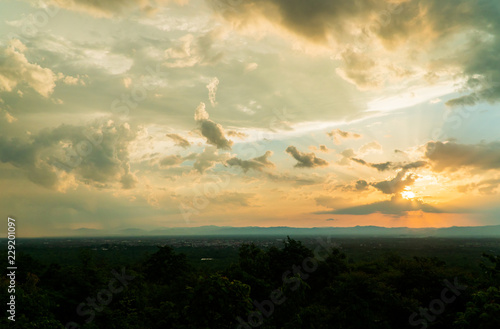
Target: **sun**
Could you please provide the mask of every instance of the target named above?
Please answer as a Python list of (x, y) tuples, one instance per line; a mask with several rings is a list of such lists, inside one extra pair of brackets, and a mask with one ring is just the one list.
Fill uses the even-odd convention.
[(410, 200), (415, 198), (415, 193), (411, 191), (407, 190), (409, 191), (405, 191), (401, 192), (401, 196), (405, 199)]

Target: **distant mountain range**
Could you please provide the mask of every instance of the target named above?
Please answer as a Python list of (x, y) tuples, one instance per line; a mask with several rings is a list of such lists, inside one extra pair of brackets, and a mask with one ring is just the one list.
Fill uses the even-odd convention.
[(500, 237), (500, 225), (494, 226), (482, 226), (460, 227), (455, 226), (444, 228), (412, 228), (402, 227), (390, 228), (374, 226), (334, 227), (323, 227), (301, 228), (281, 226), (277, 227), (259, 227), (255, 226), (245, 227), (215, 226), (186, 227), (166, 228), (160, 228), (152, 230), (145, 230), (137, 228), (129, 228), (111, 232), (103, 230), (83, 228), (74, 230), (72, 236), (180, 236), (205, 236), (209, 235), (216, 236), (233, 236), (237, 235), (244, 236), (262, 235), (273, 236), (307, 236), (325, 235), (340, 236), (365, 236), (410, 237)]

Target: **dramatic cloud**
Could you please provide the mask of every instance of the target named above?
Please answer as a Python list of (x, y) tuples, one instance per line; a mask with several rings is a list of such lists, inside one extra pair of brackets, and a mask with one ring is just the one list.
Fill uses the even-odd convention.
[(60, 179), (62, 173), (56, 169), (62, 169), (66, 178), (68, 174), (73, 175), (80, 182), (98, 187), (111, 187), (113, 183), (119, 182), (124, 189), (135, 187), (136, 180), (135, 175), (130, 170), (128, 146), (137, 134), (129, 128), (129, 124), (117, 124), (110, 120), (108, 121), (97, 121), (87, 126), (81, 126), (63, 125), (53, 129), (45, 129), (36, 135), (30, 137), (29, 141), (23, 141), (19, 139), (8, 139), (0, 136), (0, 161), (12, 165), (25, 171), (27, 176), (31, 181), (44, 187), (58, 189), (63, 183)]
[(179, 146), (183, 148), (188, 148), (191, 144), (188, 140), (184, 138), (177, 134), (173, 134), (173, 133), (171, 134), (166, 134), (166, 136), (174, 141), (176, 146)]
[[(448, 106), (473, 105), (482, 101), (496, 102), (500, 97), (500, 71), (497, 64), (500, 60), (500, 27), (498, 23), (500, 9), (496, 0), (407, 0), (383, 1), (361, 0), (354, 1), (326, 0), (303, 1), (299, 0), (252, 0), (235, 2), (224, 0), (210, 0), (214, 7), (223, 17), (242, 29), (249, 26), (257, 27), (261, 21), (267, 21), (278, 28), (312, 43), (334, 48), (338, 51), (337, 57), (343, 60), (343, 65), (336, 71), (346, 80), (355, 84), (361, 89), (382, 87), (387, 80), (393, 82), (411, 78), (429, 80), (430, 74), (421, 73), (430, 70), (436, 79), (449, 74), (448, 70), (459, 68), (458, 73), (463, 76), (468, 94), (448, 101)], [(421, 62), (422, 52), (431, 60)]]
[(274, 153), (271, 151), (266, 151), (264, 155), (254, 158), (250, 160), (242, 160), (236, 157), (231, 158), (227, 162), (228, 165), (233, 166), (238, 166), (242, 168), (244, 172), (246, 172), (251, 169), (260, 171), (264, 168), (270, 168), (275, 167), (274, 163), (273, 163), (267, 159)]
[(13, 39), (6, 48), (0, 50), (0, 92), (5, 91), (10, 92), (20, 84), (26, 84), (32, 88), (42, 96), (47, 97), (53, 92), (57, 78), (57, 77), (49, 68), (43, 68), (37, 64), (30, 63), (24, 53), (26, 51), (26, 47), (19, 40)]
[(406, 188), (404, 187), (411, 186), (415, 181), (415, 175), (411, 174), (407, 174), (407, 170), (402, 170), (392, 179), (387, 181), (383, 181), (371, 184), (371, 185), (385, 194), (393, 194), (401, 192)]
[(326, 134), (330, 137), (331, 137), (335, 144), (339, 145), (341, 144), (343, 139), (358, 139), (362, 137), (362, 135), (360, 134), (351, 132), (343, 131), (339, 129), (336, 129), (329, 132)]
[(335, 210), (329, 211), (318, 212), (315, 214), (332, 214), (355, 215), (366, 215), (374, 213), (380, 213), (390, 215), (395, 215), (400, 216), (409, 211), (420, 211), (430, 213), (439, 213), (443, 212), (437, 208), (427, 204), (420, 200), (407, 200), (395, 194), (390, 200), (378, 202)]
[(399, 169), (407, 170), (420, 168), (426, 166), (428, 162), (422, 161), (417, 161), (408, 163), (394, 162), (389, 161), (382, 163), (369, 163), (362, 159), (355, 158), (351, 158), (351, 160), (360, 164), (363, 165), (374, 168), (381, 172), (390, 170)]
[(215, 146), (220, 149), (230, 150), (233, 144), (233, 142), (225, 137), (225, 132), (221, 125), (216, 123), (208, 118), (209, 116), (205, 109), (205, 103), (200, 103), (195, 112), (195, 121), (199, 122), (201, 134), (205, 137), (208, 143)]
[(217, 148), (213, 147), (206, 147), (201, 154), (197, 154), (195, 163), (193, 164), (193, 168), (197, 170), (198, 172), (202, 174), (209, 169), (213, 168), (217, 163), (223, 163), (229, 159), (229, 155), (226, 153), (219, 154)]
[(479, 144), (460, 144), (453, 142), (428, 142), (425, 147), (425, 157), (430, 160), (433, 170), (440, 172), (444, 170), (455, 171), (463, 167), (467, 167), (485, 170), (496, 169), (500, 169), (500, 142), (495, 142)]
[(312, 168), (317, 167), (328, 166), (328, 162), (320, 158), (317, 158), (314, 153), (305, 153), (298, 151), (295, 146), (290, 146), (286, 148), (286, 152), (290, 154), (294, 159), (298, 161), (295, 167), (300, 168)]

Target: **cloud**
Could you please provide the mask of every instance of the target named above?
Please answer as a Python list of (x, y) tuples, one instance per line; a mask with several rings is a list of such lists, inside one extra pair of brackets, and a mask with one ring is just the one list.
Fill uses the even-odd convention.
[(171, 134), (166, 134), (166, 136), (174, 141), (176, 146), (179, 146), (183, 148), (188, 148), (191, 144), (188, 140), (184, 138), (177, 134), (169, 133)]
[(253, 62), (251, 63), (246, 64), (245, 68), (245, 72), (250, 72), (256, 70), (258, 68), (258, 64)]
[(498, 188), (500, 185), (500, 179), (486, 179), (488, 180), (483, 180), (477, 183), (472, 183), (464, 185), (457, 186), (457, 190), (462, 193), (468, 193), (471, 191), (477, 190), (479, 193), (486, 194), (494, 194), (498, 193)]
[(70, 175), (80, 183), (92, 185), (99, 188), (108, 188), (118, 183), (125, 189), (134, 187), (137, 179), (130, 169), (128, 149), (130, 142), (134, 140), (137, 134), (131, 129), (127, 123), (118, 124), (110, 120), (97, 120), (86, 126), (62, 125), (55, 128), (41, 130), (38, 134), (30, 136), (29, 140), (24, 140), (13, 138), (0, 137), (0, 162), (8, 163), (24, 171), (29, 180), (44, 187), (52, 189), (60, 189), (65, 183), (62, 178), (66, 178)]
[(370, 142), (361, 146), (358, 151), (359, 153), (366, 154), (372, 152), (382, 151), (383, 148), (382, 147), (379, 142), (375, 141), (371, 141), (373, 142)]
[(159, 164), (162, 167), (167, 167), (174, 166), (180, 164), (186, 160), (182, 157), (178, 155), (169, 155), (160, 159)]
[[(215, 64), (221, 60), (223, 56), (223, 52), (214, 50), (214, 44), (221, 32), (218, 29), (196, 37), (191, 34), (188, 34), (176, 40), (173, 46), (164, 51), (166, 61), (162, 64), (170, 68), (182, 68), (193, 67), (198, 65), (202, 66)], [(215, 99), (215, 92), (214, 94), (214, 101)]]
[(384, 80), (381, 72), (377, 72), (378, 66), (371, 56), (363, 53), (358, 53), (348, 50), (342, 54), (345, 60), (343, 67), (337, 68), (337, 73), (346, 80), (356, 85), (359, 89), (364, 90), (373, 89), (381, 86)]
[(295, 165), (295, 167), (300, 168), (312, 168), (317, 167), (328, 166), (328, 162), (320, 158), (317, 158), (314, 153), (305, 153), (298, 151), (295, 146), (290, 146), (286, 148), (286, 152), (290, 154), (294, 159), (298, 161)]
[(395, 194), (403, 191), (405, 187), (413, 185), (416, 179), (414, 174), (407, 174), (407, 170), (401, 170), (393, 179), (369, 184), (371, 185), (380, 191), (385, 194)]
[[(351, 148), (347, 149), (346, 149), (341, 152), (340, 155), (342, 157), (340, 161), (338, 161), (338, 164), (341, 165), (349, 165), (351, 159), (356, 155), (353, 149)], [(364, 163), (364, 160), (360, 160), (363, 161)]]
[(348, 202), (348, 200), (342, 197), (321, 196), (320, 197), (316, 197), (315, 200), (317, 205), (329, 208), (336, 209), (344, 207)]
[(356, 180), (355, 186), (354, 186), (357, 191), (362, 191), (367, 189), (369, 185), (366, 180), (358, 180), (357, 182)]
[(10, 123), (16, 122), (18, 119), (10, 114), (9, 111), (0, 109), (0, 112), (2, 112), (4, 113), (4, 117), (7, 122)]
[(201, 134), (206, 138), (208, 144), (214, 145), (219, 149), (223, 149), (230, 150), (233, 144), (233, 142), (225, 137), (225, 132), (221, 125), (216, 123), (209, 119), (209, 114), (206, 112), (204, 103), (200, 103), (195, 112), (194, 120), (199, 123), (200, 127)]
[(227, 136), (231, 137), (235, 137), (241, 139), (245, 139), (249, 135), (245, 133), (232, 130), (228, 130), (230, 131), (227, 131)]
[(328, 153), (334, 150), (329, 149), (326, 145), (320, 144), (319, 147), (313, 146), (311, 146), (308, 148), (314, 151), (318, 151), (326, 153)]
[(16, 39), (13, 39), (7, 47), (3, 49), (0, 49), (0, 92), (5, 91), (10, 92), (20, 84), (26, 84), (44, 97), (48, 97), (54, 90), (57, 77), (50, 69), (44, 68), (37, 64), (30, 63), (24, 54), (27, 49), (25, 45)]
[(216, 204), (227, 205), (235, 205), (241, 207), (247, 207), (254, 206), (251, 200), (255, 198), (255, 194), (249, 193), (243, 193), (237, 192), (225, 191), (209, 199), (211, 203), (212, 201)]
[(291, 184), (299, 186), (316, 185), (325, 183), (325, 179), (324, 176), (315, 174), (311, 175), (295, 175), (288, 173), (280, 173), (266, 172), (266, 175), (270, 181), (280, 183)]
[(350, 191), (360, 192), (366, 190), (372, 185), (365, 180), (359, 179), (354, 184), (344, 185), (339, 185), (335, 186), (335, 189), (339, 189), (345, 192)]
[(477, 144), (461, 144), (453, 142), (430, 142), (425, 145), (425, 157), (430, 160), (433, 170), (439, 172), (444, 170), (455, 171), (463, 167), (469, 167), (483, 170), (500, 169), (500, 142), (496, 142)]
[(356, 158), (351, 158), (351, 160), (360, 164), (363, 165), (374, 168), (381, 172), (391, 170), (398, 169), (402, 169), (407, 170), (420, 168), (426, 166), (428, 162), (422, 161), (418, 161), (406, 163), (397, 162), (393, 162), (389, 161), (381, 163), (369, 163), (362, 159)]
[(223, 163), (227, 161), (229, 157), (228, 153), (219, 154), (217, 148), (213, 147), (206, 147), (201, 154), (196, 155), (196, 160), (193, 165), (193, 168), (202, 174), (209, 169), (213, 168), (218, 163)]
[(266, 151), (264, 155), (254, 158), (250, 160), (242, 160), (236, 157), (229, 159), (226, 163), (231, 166), (238, 166), (242, 168), (245, 173), (251, 169), (255, 170), (260, 171), (264, 168), (270, 168), (275, 167), (274, 163), (273, 163), (267, 159), (274, 153), (271, 151)]
[(403, 215), (409, 211), (420, 211), (428, 213), (441, 213), (442, 211), (435, 207), (427, 204), (420, 200), (407, 200), (395, 194), (390, 200), (378, 202), (335, 210), (317, 212), (314, 214), (331, 214), (354, 215), (366, 215), (374, 213), (378, 213), (392, 215)]
[(497, 64), (500, 60), (500, 27), (498, 23), (500, 12), (497, 0), (405, 0), (383, 1), (361, 0), (354, 1), (328, 0), (303, 1), (299, 0), (252, 0), (236, 2), (224, 0), (209, 0), (222, 17), (241, 29), (274, 26), (279, 33), (295, 36), (311, 44), (330, 48), (338, 52), (337, 58), (344, 61), (337, 71), (339, 75), (363, 89), (382, 87), (387, 80), (394, 82), (410, 77), (417, 79), (422, 83), (428, 83), (428, 71), (434, 72), (434, 76), (452, 78), (457, 72), (466, 81), (463, 87), (467, 94), (448, 101), (450, 106), (469, 106), (483, 101), (494, 102), (500, 99), (500, 70)]
[(219, 81), (216, 76), (209, 82), (210, 83), (206, 86), (209, 92), (209, 99), (211, 103), (212, 107), (215, 107), (216, 103), (217, 105), (216, 98), (216, 94)]
[(188, 1), (181, 0), (172, 1), (166, 0), (116, 0), (98, 1), (92, 0), (49, 0), (45, 1), (47, 5), (53, 5), (68, 10), (87, 13), (97, 17), (111, 17), (125, 14), (129, 12), (139, 11), (145, 14), (149, 14), (155, 12), (155, 6), (161, 5), (170, 2), (175, 2), (179, 4), (183, 4)]
[(339, 129), (335, 129), (330, 132), (327, 132), (327, 135), (332, 138), (335, 144), (339, 145), (341, 144), (343, 139), (358, 139), (362, 137), (362, 135), (360, 134), (351, 132), (343, 131)]

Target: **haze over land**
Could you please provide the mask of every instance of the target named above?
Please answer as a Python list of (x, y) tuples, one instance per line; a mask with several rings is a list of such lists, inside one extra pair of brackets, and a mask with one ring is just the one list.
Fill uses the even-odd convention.
[[(376, 226), (388, 228), (428, 228), (492, 226), (471, 232), (497, 232), (500, 223), (499, 188), (500, 150), (498, 101), (500, 97), (500, 4), (498, 0), (283, 1), (233, 0), (122, 1), (56, 0), (7, 0), (0, 2), (0, 205), (3, 215), (18, 218), (18, 236), (64, 236), (76, 234), (117, 234), (133, 227), (149, 234), (161, 234), (167, 227), (210, 235), (212, 225), (220, 227), (335, 227)], [(394, 229), (405, 232), (451, 232), (464, 229), (452, 228), (448, 231)]]

